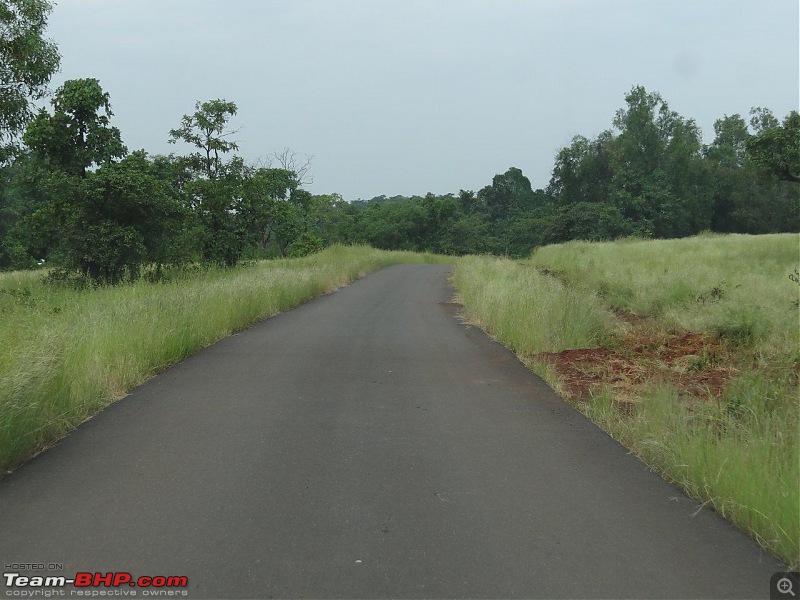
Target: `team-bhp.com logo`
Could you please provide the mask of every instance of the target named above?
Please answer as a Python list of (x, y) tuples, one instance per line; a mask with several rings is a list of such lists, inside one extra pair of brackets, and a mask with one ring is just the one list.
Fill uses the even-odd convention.
[[(73, 578), (67, 578), (63, 576), (39, 576), (23, 575), (19, 573), (3, 573), (4, 581), (7, 591), (6, 595), (23, 595), (33, 597), (41, 594), (8, 594), (8, 590), (36, 590), (64, 588), (71, 585), (78, 589), (76, 595), (89, 596), (111, 595), (102, 593), (96, 588), (142, 588), (142, 596), (175, 596), (188, 594), (185, 590), (178, 589), (188, 587), (188, 578), (184, 576), (142, 576), (134, 578), (129, 572), (110, 572), (106, 573), (94, 572), (77, 572)], [(136, 596), (132, 589), (130, 594), (113, 594)]]

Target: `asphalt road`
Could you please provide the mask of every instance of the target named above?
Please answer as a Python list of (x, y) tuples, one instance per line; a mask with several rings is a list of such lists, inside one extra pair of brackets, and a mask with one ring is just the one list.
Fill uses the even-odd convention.
[(188, 598), (575, 597), (769, 597), (769, 576), (784, 567), (730, 525), (648, 471), (644, 465), (570, 407), (502, 347), (458, 320), (445, 266), (401, 265), (379, 271), (330, 296), (322, 297), (211, 346), (148, 382), (0, 482), (0, 559), (5, 563), (55, 563), (54, 573), (125, 571), (135, 575), (188, 576)]

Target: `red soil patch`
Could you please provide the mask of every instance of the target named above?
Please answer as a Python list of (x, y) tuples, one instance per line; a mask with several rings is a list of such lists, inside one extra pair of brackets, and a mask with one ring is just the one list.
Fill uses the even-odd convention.
[(627, 325), (629, 333), (618, 342), (616, 350), (605, 348), (582, 349), (538, 354), (535, 358), (543, 359), (554, 367), (561, 380), (564, 392), (574, 400), (587, 400), (602, 387), (611, 388), (617, 401), (623, 404), (631, 404), (637, 395), (636, 388), (651, 382), (668, 383), (699, 399), (709, 399), (719, 397), (723, 394), (728, 381), (737, 370), (723, 364), (728, 363), (729, 353), (720, 341), (708, 335), (694, 332), (678, 334), (654, 328), (648, 319), (636, 315), (624, 314), (619, 316)]

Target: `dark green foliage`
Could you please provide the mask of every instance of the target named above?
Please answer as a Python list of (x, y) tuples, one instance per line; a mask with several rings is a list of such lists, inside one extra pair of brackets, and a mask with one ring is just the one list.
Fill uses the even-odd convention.
[[(166, 262), (170, 231), (179, 221), (179, 206), (169, 194), (166, 185), (153, 175), (146, 154), (142, 151), (132, 154), (118, 163), (106, 163), (85, 178), (71, 177), (63, 173), (51, 176), (49, 183), (52, 202), (30, 218), (31, 231), (40, 230), (45, 237), (56, 240), (50, 252), (59, 258), (63, 269), (82, 273), (95, 281), (111, 283), (138, 276), (143, 265)], [(48, 227), (56, 223), (57, 237)]]
[(760, 233), (800, 230), (800, 188), (797, 184), (800, 116), (794, 111), (781, 123), (766, 109), (753, 109), (749, 126), (740, 115), (725, 116), (714, 124), (715, 140), (704, 147), (697, 123), (672, 111), (662, 97), (639, 86), (631, 88), (610, 129), (591, 139), (579, 135), (557, 153), (548, 188), (535, 190), (520, 169), (513, 167), (497, 175), (483, 189), (442, 195), (378, 197), (347, 203), (338, 194), (314, 195), (301, 188), (308, 164), (297, 167), (289, 150), (278, 156), (282, 168), (251, 166), (230, 153), (238, 149), (228, 122), (238, 112), (235, 103), (217, 99), (200, 103), (170, 133), (170, 142), (186, 142), (193, 148), (188, 155), (147, 157), (143, 151), (128, 156), (117, 129), (110, 125), (110, 100), (93, 78), (68, 82), (55, 93), (52, 115), (42, 110), (31, 122), (24, 138), (30, 149), (0, 171), (0, 268), (29, 268), (41, 260), (98, 281), (113, 282), (135, 277), (151, 266), (149, 277), (157, 277), (163, 265), (208, 264), (233, 265), (244, 258), (303, 256), (334, 243), (367, 243), (378, 248), (454, 254), (485, 253), (522, 257), (538, 246), (578, 239), (597, 241), (629, 236), (664, 238), (688, 236), (704, 231)]
[(32, 121), (24, 134), (24, 141), (37, 157), (51, 168), (59, 170), (73, 176), (86, 177), (88, 168), (123, 157), (127, 152), (117, 128), (110, 125), (111, 110), (109, 95), (104, 92), (96, 79), (67, 80), (56, 92), (52, 104), (55, 110), (52, 115), (42, 108)]
[(118, 130), (110, 125), (111, 110), (108, 96), (94, 79), (67, 81), (54, 95), (52, 115), (43, 110), (32, 120), (24, 136), (31, 152), (14, 165), (15, 177), (4, 190), (4, 202), (17, 207), (15, 222), (9, 233), (7, 247), (13, 250), (7, 260), (15, 266), (14, 252), (33, 258), (45, 256), (65, 272), (77, 272), (94, 281), (111, 283), (138, 276), (142, 265), (166, 260), (170, 228), (178, 222), (179, 208), (167, 185), (157, 177), (146, 154), (141, 151), (115, 162), (126, 154)]
[[(289, 216), (286, 209), (291, 194), (297, 187), (297, 183), (291, 172), (283, 169), (260, 168), (251, 171), (243, 184), (241, 201), (239, 207), (247, 245), (255, 256), (267, 254), (270, 244), (275, 242), (277, 237), (284, 232), (282, 224)], [(285, 255), (286, 245), (278, 244), (281, 249), (281, 253)]]
[(625, 217), (617, 207), (612, 204), (604, 202), (579, 202), (572, 204), (560, 206), (548, 217), (541, 222), (542, 232), (542, 241), (546, 243), (558, 243), (574, 240), (602, 241), (615, 239), (620, 237), (633, 236), (647, 237), (651, 232), (647, 228), (648, 224), (636, 223)]
[(48, 17), (52, 9), (52, 4), (46, 0), (4, 0), (0, 5), (0, 164), (8, 161), (16, 149), (16, 139), (23, 131), (32, 114), (30, 106), (31, 101), (43, 98), (47, 91), (46, 85), (59, 66), (60, 56), (54, 44), (43, 37)]
[(187, 160), (189, 167), (196, 172), (204, 174), (207, 179), (216, 179), (226, 171), (226, 165), (222, 155), (238, 149), (237, 143), (225, 139), (236, 133), (227, 129), (229, 119), (237, 114), (237, 107), (235, 103), (219, 99), (206, 102), (197, 102), (195, 106), (196, 111), (191, 115), (184, 115), (180, 127), (169, 132), (170, 137), (169, 143), (175, 143), (183, 141), (199, 149), (187, 156)]
[(534, 194), (529, 179), (522, 174), (520, 169), (512, 167), (505, 173), (494, 177), (491, 186), (484, 187), (478, 194), (478, 200), (486, 209), (488, 218), (494, 222), (505, 219), (512, 215), (532, 206)]
[(785, 119), (782, 126), (767, 120), (767, 126), (763, 127), (756, 135), (747, 140), (747, 150), (753, 161), (779, 179), (795, 183), (800, 183), (800, 113), (793, 111)]
[(314, 253), (323, 249), (323, 243), (321, 238), (316, 233), (309, 231), (305, 231), (292, 241), (287, 254), (292, 257), (299, 257)]
[(205, 263), (231, 266), (237, 263), (244, 249), (244, 232), (237, 214), (237, 205), (242, 194), (242, 185), (246, 169), (242, 160), (236, 157), (226, 162), (223, 155), (238, 149), (237, 143), (225, 139), (236, 133), (227, 129), (229, 119), (238, 112), (235, 103), (219, 99), (206, 102), (196, 102), (195, 113), (183, 116), (180, 127), (170, 131), (170, 143), (185, 142), (198, 149), (181, 160), (189, 178), (180, 189), (191, 218), (195, 238), (201, 258)]
[(523, 256), (539, 245), (578, 239), (598, 241), (628, 236), (666, 238), (689, 236), (707, 230), (750, 233), (787, 232), (800, 230), (800, 193), (793, 181), (798, 174), (800, 138), (798, 113), (792, 112), (781, 126), (768, 110), (754, 109), (750, 125), (757, 134), (751, 135), (741, 115), (726, 116), (715, 123), (716, 139), (704, 148), (697, 123), (672, 111), (660, 95), (635, 86), (625, 97), (626, 106), (616, 112), (612, 128), (592, 140), (579, 135), (556, 155), (551, 181), (546, 190), (535, 190), (517, 167), (494, 177), (491, 185), (477, 192), (426, 198), (380, 197), (354, 203), (356, 211), (349, 241), (367, 242), (379, 248), (421, 250), (458, 254), (485, 253)]

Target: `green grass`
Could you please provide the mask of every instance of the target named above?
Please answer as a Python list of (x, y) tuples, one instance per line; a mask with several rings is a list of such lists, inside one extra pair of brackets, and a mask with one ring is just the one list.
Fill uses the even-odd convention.
[(603, 307), (596, 294), (589, 290), (569, 287), (557, 279), (542, 274), (522, 264), (505, 259), (482, 257), (464, 257), (459, 262), (453, 274), (453, 282), (467, 310), (468, 319), (481, 327), (517, 353), (556, 352), (566, 349), (593, 347), (601, 345), (612, 337), (614, 325), (612, 316)]
[(603, 322), (610, 309), (629, 311), (649, 318), (654, 326), (677, 331), (701, 331), (725, 341), (739, 373), (720, 400), (690, 401), (677, 390), (656, 382), (646, 387), (634, 410), (620, 410), (609, 387), (579, 408), (661, 474), (685, 489), (689, 494), (731, 520), (792, 567), (800, 568), (800, 404), (798, 400), (798, 365), (800, 361), (799, 286), (789, 277), (800, 264), (800, 238), (793, 234), (757, 236), (709, 235), (680, 240), (627, 240), (610, 243), (576, 242), (539, 248), (527, 262), (477, 258), (457, 264), (453, 279), (466, 306), (467, 316), (517, 352), (557, 389), (559, 382), (554, 370), (529, 359), (531, 353), (604, 345), (613, 348), (615, 326)]
[(605, 243), (574, 242), (540, 248), (531, 256), (531, 264), (539, 269), (547, 269), (573, 286), (596, 291), (611, 308), (655, 317), (666, 326), (687, 330), (711, 332), (732, 340), (756, 344), (754, 348), (771, 355), (787, 353), (789, 359), (797, 361), (800, 356), (797, 301), (799, 286), (788, 277), (800, 263), (799, 237), (790, 233), (758, 236), (713, 234), (678, 240), (629, 240)]
[(294, 307), (318, 295), (334, 291), (366, 273), (388, 265), (403, 262), (441, 262), (443, 257), (412, 253), (379, 251), (363, 247), (334, 246), (320, 253), (300, 259), (264, 261), (231, 269), (211, 269), (176, 275), (161, 283), (136, 282), (128, 285), (81, 290), (42, 284), (43, 272), (17, 272), (0, 274), (0, 387), (0, 468), (8, 470), (70, 431), (75, 426), (150, 377), (192, 353), (248, 325)]

